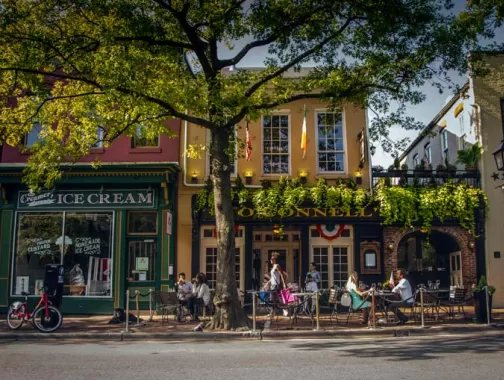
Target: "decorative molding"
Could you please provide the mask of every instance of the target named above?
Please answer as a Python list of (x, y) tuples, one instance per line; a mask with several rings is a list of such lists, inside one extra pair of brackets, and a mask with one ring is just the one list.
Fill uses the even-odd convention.
[[(375, 274), (382, 274), (381, 267), (381, 243), (377, 241), (365, 241), (360, 243), (360, 275)], [(371, 268), (366, 266), (365, 257), (366, 253), (375, 253), (375, 260), (376, 266)]]

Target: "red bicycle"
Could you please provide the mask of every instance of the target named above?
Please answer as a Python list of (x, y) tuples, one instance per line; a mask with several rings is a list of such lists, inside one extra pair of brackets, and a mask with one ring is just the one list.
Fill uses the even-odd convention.
[(9, 328), (16, 330), (20, 328), (25, 321), (31, 321), (36, 328), (42, 332), (48, 333), (56, 330), (61, 326), (63, 319), (62, 315), (58, 308), (52, 305), (46, 292), (44, 290), (40, 299), (32, 314), (28, 311), (28, 296), (32, 293), (26, 292), (21, 293), (25, 298), (25, 302), (20, 302), (18, 301), (11, 304), (8, 311), (7, 320)]

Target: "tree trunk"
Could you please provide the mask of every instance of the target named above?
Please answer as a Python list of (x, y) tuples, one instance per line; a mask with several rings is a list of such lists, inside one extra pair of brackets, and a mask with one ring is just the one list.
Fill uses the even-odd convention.
[(212, 134), (211, 159), (212, 169), (217, 241), (217, 257), (216, 286), (214, 298), (215, 310), (215, 315), (207, 327), (214, 329), (223, 329), (227, 330), (248, 327), (248, 321), (240, 302), (238, 291), (238, 285), (236, 281), (235, 260), (235, 243), (234, 220), (231, 193), (231, 174), (230, 159), (228, 154), (230, 145), (229, 136), (234, 131), (229, 131), (216, 127), (211, 130)]

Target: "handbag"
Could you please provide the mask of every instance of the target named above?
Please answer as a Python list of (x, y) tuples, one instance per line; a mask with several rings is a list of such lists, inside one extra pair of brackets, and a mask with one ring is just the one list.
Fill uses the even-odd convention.
[(298, 297), (291, 294), (291, 290), (289, 289), (283, 289), (278, 292), (284, 304), (288, 304), (292, 303), (297, 302), (298, 298)]

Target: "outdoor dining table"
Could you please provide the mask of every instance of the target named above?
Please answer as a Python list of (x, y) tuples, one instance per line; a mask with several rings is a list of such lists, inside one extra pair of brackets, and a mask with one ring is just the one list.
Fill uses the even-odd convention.
[(290, 294), (296, 298), (295, 304), (292, 304), (293, 308), (293, 313), (291, 321), (294, 326), (296, 324), (300, 314), (304, 314), (310, 317), (313, 325), (314, 319), (313, 308), (307, 307), (309, 298), (315, 298), (317, 292), (294, 292)]

